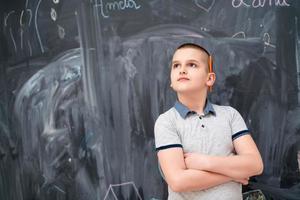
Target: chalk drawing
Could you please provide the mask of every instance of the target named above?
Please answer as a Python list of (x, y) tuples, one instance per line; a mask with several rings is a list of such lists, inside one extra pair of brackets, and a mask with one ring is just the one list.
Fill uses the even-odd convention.
[(105, 195), (104, 200), (106, 200), (107, 199), (110, 192), (111, 192), (116, 200), (118, 200), (118, 199), (114, 191), (113, 190), (114, 187), (120, 187), (128, 185), (132, 185), (135, 191), (137, 196), (138, 196), (139, 200), (143, 200), (142, 199), (134, 182), (124, 182), (126, 183), (116, 184), (110, 184), (110, 185)]
[(42, 0), (39, 0), (39, 1), (36, 8), (35, 13), (35, 26), (38, 39), (39, 43), (42, 53), (44, 53), (44, 49), (40, 36), (38, 27), (37, 22), (37, 15), (39, 8), (40, 4)]
[(269, 46), (273, 48), (276, 48), (276, 46), (270, 43), (271, 37), (270, 39), (270, 34), (268, 33), (264, 33), (263, 38), (264, 44), (267, 46)]
[(58, 34), (60, 39), (64, 39), (65, 37), (65, 30), (62, 26), (58, 25), (57, 24), (58, 28)]
[(9, 30), (12, 41), (14, 46), (15, 52), (17, 52), (17, 48), (16, 44), (12, 31), (11, 27)]
[(30, 56), (32, 56), (32, 48), (30, 43), (29, 40), (27, 42), (28, 44)]
[[(298, 29), (298, 19), (299, 18), (295, 17), (295, 43), (296, 41), (295, 48), (295, 54), (297, 70), (297, 77), (298, 93), (298, 105), (300, 105), (300, 54), (299, 56), (300, 50), (299, 52), (300, 48), (300, 43)], [(300, 165), (299, 166), (300, 168)]]
[(11, 14), (15, 13), (15, 10), (11, 10), (13, 11), (10, 11), (4, 19), (4, 25), (6, 28), (7, 24), (7, 21)]
[(246, 38), (246, 36), (245, 32), (241, 31), (236, 33), (231, 37), (234, 38)]
[(51, 12), (50, 16), (51, 14), (51, 19), (54, 21), (58, 20), (57, 19), (57, 13), (55, 9), (53, 8), (51, 8)]
[(198, 0), (194, 0), (195, 3), (197, 7), (201, 8), (202, 9), (207, 12), (209, 12), (214, 5), (215, 4), (215, 0), (212, 0), (211, 3), (212, 4), (206, 5), (207, 4), (206, 2), (208, 1)]

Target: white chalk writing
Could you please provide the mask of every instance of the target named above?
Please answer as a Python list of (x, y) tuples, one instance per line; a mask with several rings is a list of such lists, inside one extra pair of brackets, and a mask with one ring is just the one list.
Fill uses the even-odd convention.
[(100, 12), (102, 16), (102, 17), (107, 18), (111, 15), (108, 13), (115, 11), (127, 10), (130, 9), (137, 10), (141, 8), (141, 5), (138, 5), (135, 0), (123, 0), (108, 2), (104, 2), (104, 0), (99, 0), (99, 3), (97, 0), (97, 4), (96, 2), (95, 7), (100, 8)]
[(288, 0), (232, 0), (232, 5), (234, 8), (238, 8), (242, 6), (247, 7), (259, 8), (260, 7), (271, 6), (286, 7), (291, 5), (286, 1)]

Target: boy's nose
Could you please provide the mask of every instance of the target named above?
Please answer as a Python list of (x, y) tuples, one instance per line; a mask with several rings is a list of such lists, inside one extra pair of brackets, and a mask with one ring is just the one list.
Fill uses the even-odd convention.
[(179, 73), (182, 74), (186, 74), (187, 72), (186, 73), (186, 68), (185, 67), (181, 67)]
[(182, 67), (179, 72), (179, 74), (186, 74), (186, 71), (184, 67)]

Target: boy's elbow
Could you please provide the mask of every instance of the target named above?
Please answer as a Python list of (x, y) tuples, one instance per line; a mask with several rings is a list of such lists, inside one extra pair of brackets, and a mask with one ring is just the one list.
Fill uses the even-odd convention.
[(169, 186), (172, 191), (175, 192), (180, 193), (178, 192), (183, 192), (183, 190), (181, 186), (179, 185), (181, 184), (172, 183), (174, 184), (170, 184)]
[(168, 181), (168, 185), (173, 192), (186, 192), (188, 191), (187, 184), (184, 184), (184, 181), (179, 177), (181, 176), (176, 175), (178, 176), (175, 176)]
[(258, 160), (256, 164), (255, 171), (255, 175), (259, 175), (263, 173), (263, 171), (264, 167), (263, 162), (261, 158), (259, 159)]
[(168, 185), (173, 192), (183, 192), (183, 187), (181, 183), (181, 181), (179, 177), (180, 176), (175, 176), (177, 177), (174, 177), (170, 180), (168, 181)]
[(264, 167), (262, 160), (259, 162), (258, 173), (257, 175), (259, 175), (263, 173)]

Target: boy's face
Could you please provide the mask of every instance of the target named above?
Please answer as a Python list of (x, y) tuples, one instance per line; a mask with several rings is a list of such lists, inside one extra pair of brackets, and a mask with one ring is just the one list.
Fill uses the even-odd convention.
[(190, 47), (185, 47), (180, 49), (179, 49), (174, 53), (172, 61), (171, 70), (171, 85), (174, 90), (178, 93), (194, 92), (198, 93), (203, 91), (207, 91), (207, 87), (213, 85), (214, 81), (214, 73), (208, 73), (208, 55), (204, 52), (196, 48)]

